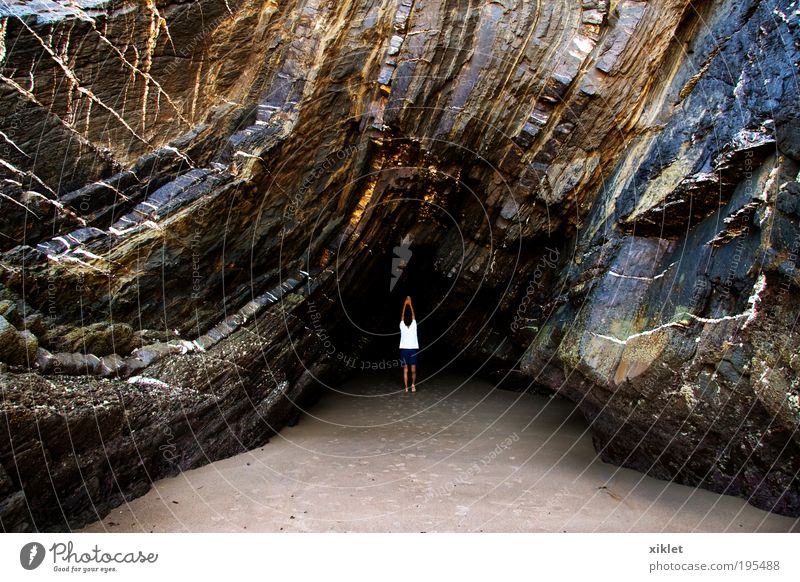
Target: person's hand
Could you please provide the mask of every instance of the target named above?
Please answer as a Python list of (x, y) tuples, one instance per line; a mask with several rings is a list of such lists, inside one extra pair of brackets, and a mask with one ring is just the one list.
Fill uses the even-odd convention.
[(411, 297), (409, 296), (407, 296), (405, 300), (405, 303), (410, 304), (411, 302)]

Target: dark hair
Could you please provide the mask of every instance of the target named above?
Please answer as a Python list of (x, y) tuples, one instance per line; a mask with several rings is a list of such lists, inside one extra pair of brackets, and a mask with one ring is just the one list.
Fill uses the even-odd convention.
[(412, 317), (409, 311), (407, 309), (404, 315), (404, 323), (409, 327), (412, 321)]

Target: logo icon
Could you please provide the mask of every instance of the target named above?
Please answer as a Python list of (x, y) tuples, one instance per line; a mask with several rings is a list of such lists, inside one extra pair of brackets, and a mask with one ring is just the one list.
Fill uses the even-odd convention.
[(403, 270), (411, 258), (412, 254), (410, 247), (411, 238), (407, 235), (403, 239), (400, 246), (396, 246), (393, 248), (394, 256), (392, 260), (391, 270), (390, 291), (392, 291), (403, 272)]
[(23, 546), (20, 552), (20, 562), (23, 568), (27, 570), (33, 570), (40, 566), (45, 557), (45, 549), (43, 545), (37, 542), (30, 542)]

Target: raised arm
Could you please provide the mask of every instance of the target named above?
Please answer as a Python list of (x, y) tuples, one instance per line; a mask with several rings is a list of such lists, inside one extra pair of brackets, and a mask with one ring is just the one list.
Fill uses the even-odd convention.
[[(407, 296), (403, 304), (400, 321), (402, 322), (404, 320), (404, 316), (406, 308), (406, 306), (410, 306), (410, 297)], [(413, 316), (413, 307), (412, 309), (412, 318)]]
[(407, 296), (406, 301), (408, 305), (411, 310), (412, 318), (412, 320), (415, 320), (415, 315), (413, 305), (410, 296)]

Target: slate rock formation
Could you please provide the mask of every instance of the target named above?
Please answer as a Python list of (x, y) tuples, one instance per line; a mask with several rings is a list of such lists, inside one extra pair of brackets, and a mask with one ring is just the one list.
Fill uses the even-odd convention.
[[(800, 355), (797, 255), (800, 247), (799, 14), (789, 0), (584, 0), (570, 3), (438, 0), (147, 0), (85, 0), (67, 3), (6, 1), (0, 9), (0, 173), (2, 179), (0, 257), (0, 522), (4, 531), (59, 530), (84, 524), (148, 489), (152, 480), (258, 446), (301, 413), (326, 388), (353, 372), (394, 366), (391, 336), (402, 297), (413, 292), (438, 363), (457, 358), (503, 385), (550, 390), (574, 401), (589, 422), (601, 458), (666, 479), (741, 496), (765, 510), (800, 516)], [(398, 245), (411, 250), (409, 261), (393, 262)]]

